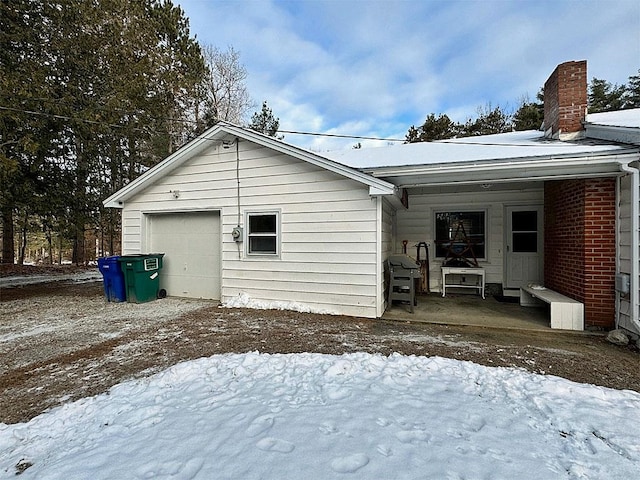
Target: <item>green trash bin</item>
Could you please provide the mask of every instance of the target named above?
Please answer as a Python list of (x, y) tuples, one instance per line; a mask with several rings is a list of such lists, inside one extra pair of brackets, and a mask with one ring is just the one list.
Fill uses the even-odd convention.
[(160, 295), (159, 284), (159, 277), (164, 253), (152, 254), (125, 255), (118, 258), (125, 279), (126, 295), (127, 302), (138, 303), (142, 303), (154, 300), (165, 295)]

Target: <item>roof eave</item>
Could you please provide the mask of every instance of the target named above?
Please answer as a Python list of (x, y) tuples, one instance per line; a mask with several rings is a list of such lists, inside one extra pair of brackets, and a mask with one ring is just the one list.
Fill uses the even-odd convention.
[(372, 169), (366, 170), (373, 175), (383, 178), (401, 188), (424, 186), (473, 184), (489, 182), (511, 182), (575, 178), (614, 176), (621, 175), (619, 166), (638, 160), (638, 149), (627, 149), (604, 155), (587, 155), (570, 158), (535, 158), (528, 161), (514, 160), (487, 163), (469, 162), (403, 167)]

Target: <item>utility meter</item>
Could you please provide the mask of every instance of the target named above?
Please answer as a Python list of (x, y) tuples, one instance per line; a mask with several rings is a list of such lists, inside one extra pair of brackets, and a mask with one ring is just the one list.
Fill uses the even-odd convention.
[(241, 242), (242, 240), (242, 233), (243, 235), (242, 227), (238, 226), (234, 228), (231, 233), (233, 238), (235, 242)]

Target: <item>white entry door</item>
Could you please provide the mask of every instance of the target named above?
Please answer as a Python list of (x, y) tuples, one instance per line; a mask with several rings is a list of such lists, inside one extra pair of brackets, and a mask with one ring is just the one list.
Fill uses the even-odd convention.
[(508, 206), (506, 210), (505, 278), (504, 287), (510, 289), (525, 286), (530, 283), (542, 283), (543, 277), (543, 206)]
[(195, 298), (220, 299), (220, 215), (216, 212), (150, 214), (149, 230), (150, 252), (157, 253), (165, 253), (162, 269), (160, 273), (160, 288), (165, 289), (168, 295)]

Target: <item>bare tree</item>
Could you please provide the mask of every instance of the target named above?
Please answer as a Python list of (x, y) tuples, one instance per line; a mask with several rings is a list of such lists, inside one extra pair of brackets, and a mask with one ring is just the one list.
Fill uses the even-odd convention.
[(202, 88), (203, 113), (198, 120), (204, 123), (205, 128), (220, 120), (228, 121), (240, 125), (244, 124), (249, 112), (256, 106), (249, 94), (246, 84), (247, 73), (246, 69), (240, 62), (240, 53), (230, 46), (225, 52), (206, 44), (202, 49), (207, 67), (207, 72)]

